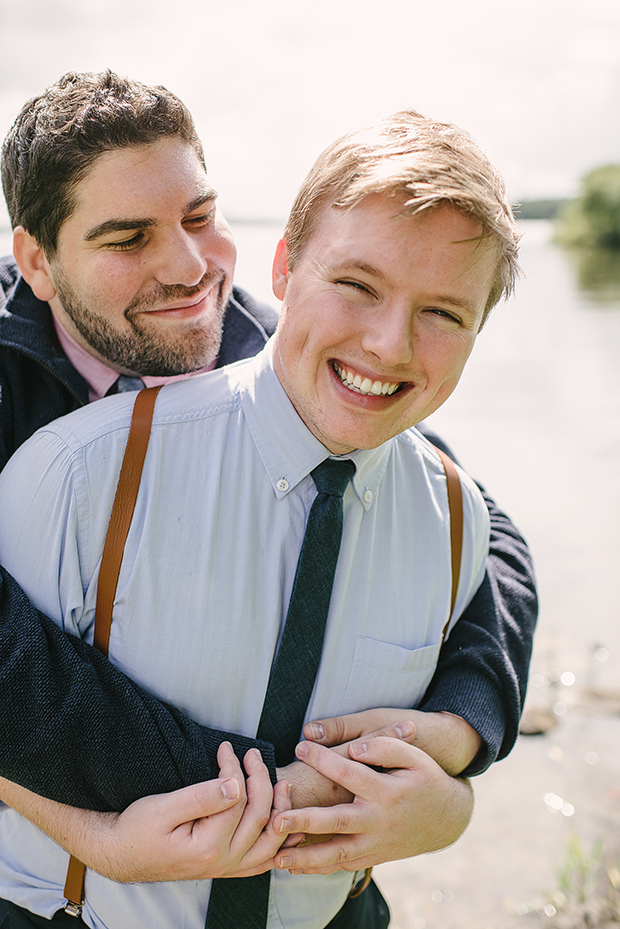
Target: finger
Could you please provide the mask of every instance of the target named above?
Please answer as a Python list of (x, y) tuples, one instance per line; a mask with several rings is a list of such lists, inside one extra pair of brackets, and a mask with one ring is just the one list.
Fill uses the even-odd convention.
[(286, 780), (281, 780), (276, 783), (273, 792), (273, 811), (277, 813), (286, 811), (292, 809), (292, 787), (290, 782)]
[(160, 796), (156, 814), (163, 830), (171, 833), (184, 826), (192, 827), (196, 822), (208, 817), (233, 811), (240, 801), (238, 782), (232, 778), (220, 778), (197, 784)]
[(306, 724), (303, 731), (306, 739), (330, 747), (363, 737), (371, 738), (381, 735), (412, 741), (416, 733), (414, 719), (406, 715), (412, 711), (386, 708), (371, 710), (313, 721)]
[(364, 764), (382, 768), (397, 773), (397, 769), (407, 769), (407, 771), (422, 769), (435, 768), (436, 764), (426, 753), (402, 740), (386, 737), (378, 737), (373, 739), (354, 741), (348, 747), (350, 757), (356, 761)]
[(379, 737), (384, 737), (396, 739), (410, 743), (414, 741), (416, 736), (416, 727), (412, 720), (403, 720), (394, 724), (387, 725), (379, 729), (371, 731), (367, 735), (363, 735), (358, 738), (375, 739)]
[(237, 782), (239, 786), (241, 796), (245, 799), (245, 778), (240, 763), (235, 754), (231, 744), (228, 742), (222, 742), (218, 748), (217, 757), (219, 768), (219, 776), (223, 778), (234, 778)]
[(304, 736), (307, 740), (314, 741), (327, 746), (332, 746), (361, 737), (365, 731), (364, 719), (366, 718), (364, 713), (354, 713), (345, 715), (308, 722), (303, 729)]
[[(252, 749), (244, 756), (244, 765), (247, 776), (246, 784), (247, 804), (230, 844), (231, 853), (241, 859), (256, 842), (270, 820), (273, 800), (273, 790), (268, 770), (262, 759), (260, 752), (256, 749)], [(274, 841), (270, 857), (277, 847), (277, 841)]]
[(278, 834), (283, 835), (302, 833), (306, 835), (327, 836), (357, 834), (365, 829), (364, 811), (360, 810), (353, 804), (343, 804), (330, 807), (309, 807), (298, 810), (292, 810), (282, 814), (278, 814), (274, 819), (274, 829)]
[[(337, 751), (306, 741), (299, 744), (296, 749), (297, 757), (323, 775), (344, 788), (354, 795), (367, 796), (377, 788), (376, 773), (366, 766), (341, 755)], [(367, 746), (366, 742), (353, 744)]]
[(299, 848), (281, 850), (274, 858), (275, 867), (279, 870), (289, 870), (293, 873), (321, 873), (326, 874), (341, 870), (354, 871), (360, 869), (360, 862), (364, 862), (363, 867), (370, 866), (371, 855), (369, 850), (365, 852), (363, 847), (364, 843), (359, 841), (357, 836), (353, 837), (335, 837), (323, 843)]

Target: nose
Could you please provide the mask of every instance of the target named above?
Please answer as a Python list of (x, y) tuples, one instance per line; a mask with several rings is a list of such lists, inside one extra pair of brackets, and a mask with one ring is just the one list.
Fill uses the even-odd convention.
[(393, 305), (384, 307), (383, 312), (378, 313), (369, 321), (362, 338), (362, 346), (364, 350), (376, 356), (384, 365), (396, 367), (408, 364), (413, 356), (415, 336), (413, 315), (408, 307), (404, 305)]
[(198, 284), (206, 272), (208, 265), (206, 257), (202, 253), (200, 239), (180, 228), (175, 234), (168, 237), (161, 243), (157, 258), (157, 265), (154, 276), (161, 284), (166, 286), (179, 285), (190, 287)]

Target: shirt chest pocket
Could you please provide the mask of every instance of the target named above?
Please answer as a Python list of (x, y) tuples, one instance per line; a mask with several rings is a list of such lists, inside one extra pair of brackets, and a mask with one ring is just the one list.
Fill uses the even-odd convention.
[(415, 649), (409, 649), (367, 637), (357, 637), (350, 671), (339, 713), (349, 713), (372, 707), (414, 707), (422, 698), (435, 671), (440, 648), (440, 643)]

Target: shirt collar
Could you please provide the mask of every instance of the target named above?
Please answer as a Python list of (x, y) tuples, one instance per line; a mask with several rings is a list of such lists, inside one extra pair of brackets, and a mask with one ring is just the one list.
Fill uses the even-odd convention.
[[(70, 362), (87, 383), (89, 392), (89, 403), (104, 397), (119, 377), (119, 373), (98, 359), (93, 356), (74, 340), (54, 315), (52, 315), (55, 330), (62, 349)], [(141, 377), (147, 388), (175, 382), (197, 374), (206, 372), (215, 367), (215, 363), (198, 371), (165, 377), (145, 376)]]
[[(254, 377), (242, 388), (241, 403), (251, 434), (276, 495), (279, 500), (296, 487), (317, 465), (330, 456), (330, 452), (310, 431), (298, 415), (280, 382), (273, 367), (273, 337), (254, 361), (252, 368)], [(394, 440), (390, 440), (377, 448), (368, 450), (357, 450), (343, 457), (352, 459), (356, 465), (356, 473), (352, 482), (356, 493), (366, 510), (372, 507), (376, 491), (385, 472)]]

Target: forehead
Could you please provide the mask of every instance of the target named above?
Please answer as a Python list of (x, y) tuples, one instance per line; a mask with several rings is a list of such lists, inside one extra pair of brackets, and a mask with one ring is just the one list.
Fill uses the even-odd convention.
[(192, 146), (177, 138), (165, 138), (154, 143), (133, 147), (126, 147), (102, 153), (92, 165), (75, 190), (75, 208), (65, 224), (96, 224), (113, 218), (131, 218), (142, 219), (172, 213), (183, 215), (194, 201), (200, 198), (215, 197), (215, 192), (209, 184), (205, 170)]
[(404, 198), (378, 194), (372, 194), (350, 209), (327, 205), (319, 211), (305, 251), (330, 267), (358, 264), (397, 280), (423, 269), (426, 279), (450, 275), (454, 278), (474, 276), (489, 278), (489, 290), (497, 265), (497, 246), (494, 240), (482, 237), (483, 229), (477, 220), (446, 202), (414, 214), (404, 212)]

